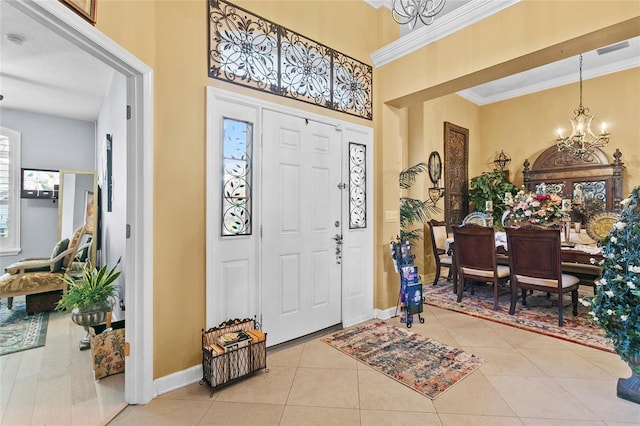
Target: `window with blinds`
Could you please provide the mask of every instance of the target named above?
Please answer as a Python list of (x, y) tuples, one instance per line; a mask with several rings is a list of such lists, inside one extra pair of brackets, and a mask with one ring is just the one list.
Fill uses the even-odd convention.
[(19, 176), (20, 166), (20, 133), (14, 130), (0, 127), (0, 239), (1, 243), (0, 254), (5, 255), (13, 255), (19, 253), (20, 247), (19, 206), (20, 180)]

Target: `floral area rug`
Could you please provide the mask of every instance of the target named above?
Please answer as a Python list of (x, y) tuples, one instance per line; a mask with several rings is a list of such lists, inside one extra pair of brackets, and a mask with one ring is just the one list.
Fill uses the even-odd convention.
[[(602, 328), (589, 322), (589, 309), (578, 302), (578, 316), (574, 317), (572, 311), (570, 294), (565, 295), (563, 299), (563, 311), (564, 323), (563, 327), (558, 326), (557, 296), (552, 295), (548, 299), (545, 294), (537, 291), (527, 296), (527, 307), (523, 305), (518, 297), (515, 315), (509, 315), (510, 296), (507, 288), (507, 294), (500, 296), (498, 310), (493, 310), (493, 300), (492, 287), (488, 285), (475, 285), (475, 295), (470, 294), (469, 290), (465, 289), (464, 296), (461, 302), (457, 303), (457, 295), (452, 292), (452, 283), (441, 279), (437, 286), (423, 286), (423, 294), (425, 298), (425, 304), (493, 321), (534, 332), (546, 335), (609, 352), (614, 352), (612, 342), (606, 337)], [(593, 298), (593, 289), (579, 290), (579, 297), (585, 299)]]
[(26, 314), (26, 306), (24, 301), (15, 301), (11, 310), (7, 309), (6, 299), (0, 308), (0, 356), (21, 351), (43, 346), (45, 345), (49, 314), (48, 312), (40, 312), (29, 315)]
[(416, 333), (388, 324), (380, 320), (370, 320), (320, 339), (326, 343), (422, 394), (433, 399), (485, 363), (483, 359), (458, 349), (440, 343)]

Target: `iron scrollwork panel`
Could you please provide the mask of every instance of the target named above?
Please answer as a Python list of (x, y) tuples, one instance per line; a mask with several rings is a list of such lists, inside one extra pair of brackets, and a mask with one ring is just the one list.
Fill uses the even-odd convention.
[(268, 21), (258, 18), (254, 15), (226, 2), (211, 0), (210, 4), (209, 21), (209, 76), (215, 78), (248, 86), (265, 91), (277, 91), (279, 86), (278, 77), (278, 58), (274, 54), (278, 49), (278, 28)]
[(350, 229), (355, 229), (366, 228), (367, 224), (366, 209), (366, 145), (349, 142), (349, 225)]
[(333, 78), (333, 108), (346, 113), (372, 119), (372, 68), (369, 66), (340, 53), (334, 51)]
[(372, 120), (372, 67), (338, 52), (326, 46), (223, 0), (209, 0), (209, 34), (208, 73), (210, 77), (302, 101)]
[(327, 47), (292, 31), (282, 28), (280, 48), (281, 55), (280, 65), (282, 94), (288, 97), (327, 107), (331, 105), (331, 52)]

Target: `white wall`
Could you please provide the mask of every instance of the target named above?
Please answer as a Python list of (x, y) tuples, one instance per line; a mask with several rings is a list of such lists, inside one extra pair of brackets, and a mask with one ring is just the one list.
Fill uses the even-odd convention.
[[(103, 100), (97, 123), (97, 157), (98, 183), (101, 188), (102, 234), (101, 249), (98, 255), (98, 264), (114, 266), (120, 257), (124, 262), (126, 249), (126, 213), (127, 165), (126, 146), (127, 130), (126, 107), (126, 78), (115, 71), (109, 88)], [(108, 193), (105, 179), (103, 142), (109, 133), (112, 137), (112, 179), (113, 183), (112, 200), (112, 212), (107, 211), (107, 199)], [(122, 263), (118, 268), (122, 273), (117, 282), (120, 288), (119, 296), (124, 297), (124, 287), (126, 280)], [(118, 305), (113, 308), (114, 321), (124, 319), (124, 314)]]
[[(95, 169), (95, 123), (2, 108), (0, 112), (0, 125), (21, 132), (21, 167), (52, 169), (64, 169), (91, 170)], [(58, 237), (58, 205), (51, 200), (29, 199), (21, 199), (21, 244), (22, 252), (16, 256), (0, 256), (0, 269), (24, 257), (49, 257)]]

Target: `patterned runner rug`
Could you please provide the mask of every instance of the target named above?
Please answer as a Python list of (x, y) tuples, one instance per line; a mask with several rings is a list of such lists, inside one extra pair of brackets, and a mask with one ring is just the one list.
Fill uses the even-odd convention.
[(485, 363), (483, 359), (455, 348), (440, 343), (416, 333), (373, 319), (343, 330), (321, 339), (326, 343), (428, 397), (434, 399), (456, 383)]
[(46, 339), (49, 312), (40, 312), (29, 315), (26, 314), (26, 306), (24, 301), (15, 301), (11, 310), (7, 309), (6, 299), (0, 308), (0, 356), (34, 348), (44, 346)]
[[(542, 292), (535, 292), (527, 297), (527, 306), (523, 306), (518, 298), (515, 315), (509, 315), (510, 296), (505, 288), (506, 294), (500, 296), (498, 310), (493, 310), (493, 295), (491, 286), (475, 285), (475, 295), (471, 295), (469, 291), (465, 290), (463, 300), (457, 304), (457, 295), (452, 292), (452, 283), (441, 279), (437, 286), (426, 285), (422, 288), (426, 304), (505, 324), (518, 328), (546, 335), (609, 352), (614, 352), (612, 343), (605, 335), (603, 329), (589, 322), (589, 309), (578, 302), (578, 316), (572, 316), (571, 295), (565, 295), (563, 299), (563, 311), (564, 323), (563, 327), (558, 326), (557, 296), (553, 295), (548, 299)], [(593, 289), (579, 290), (579, 298), (590, 299), (593, 295)]]

